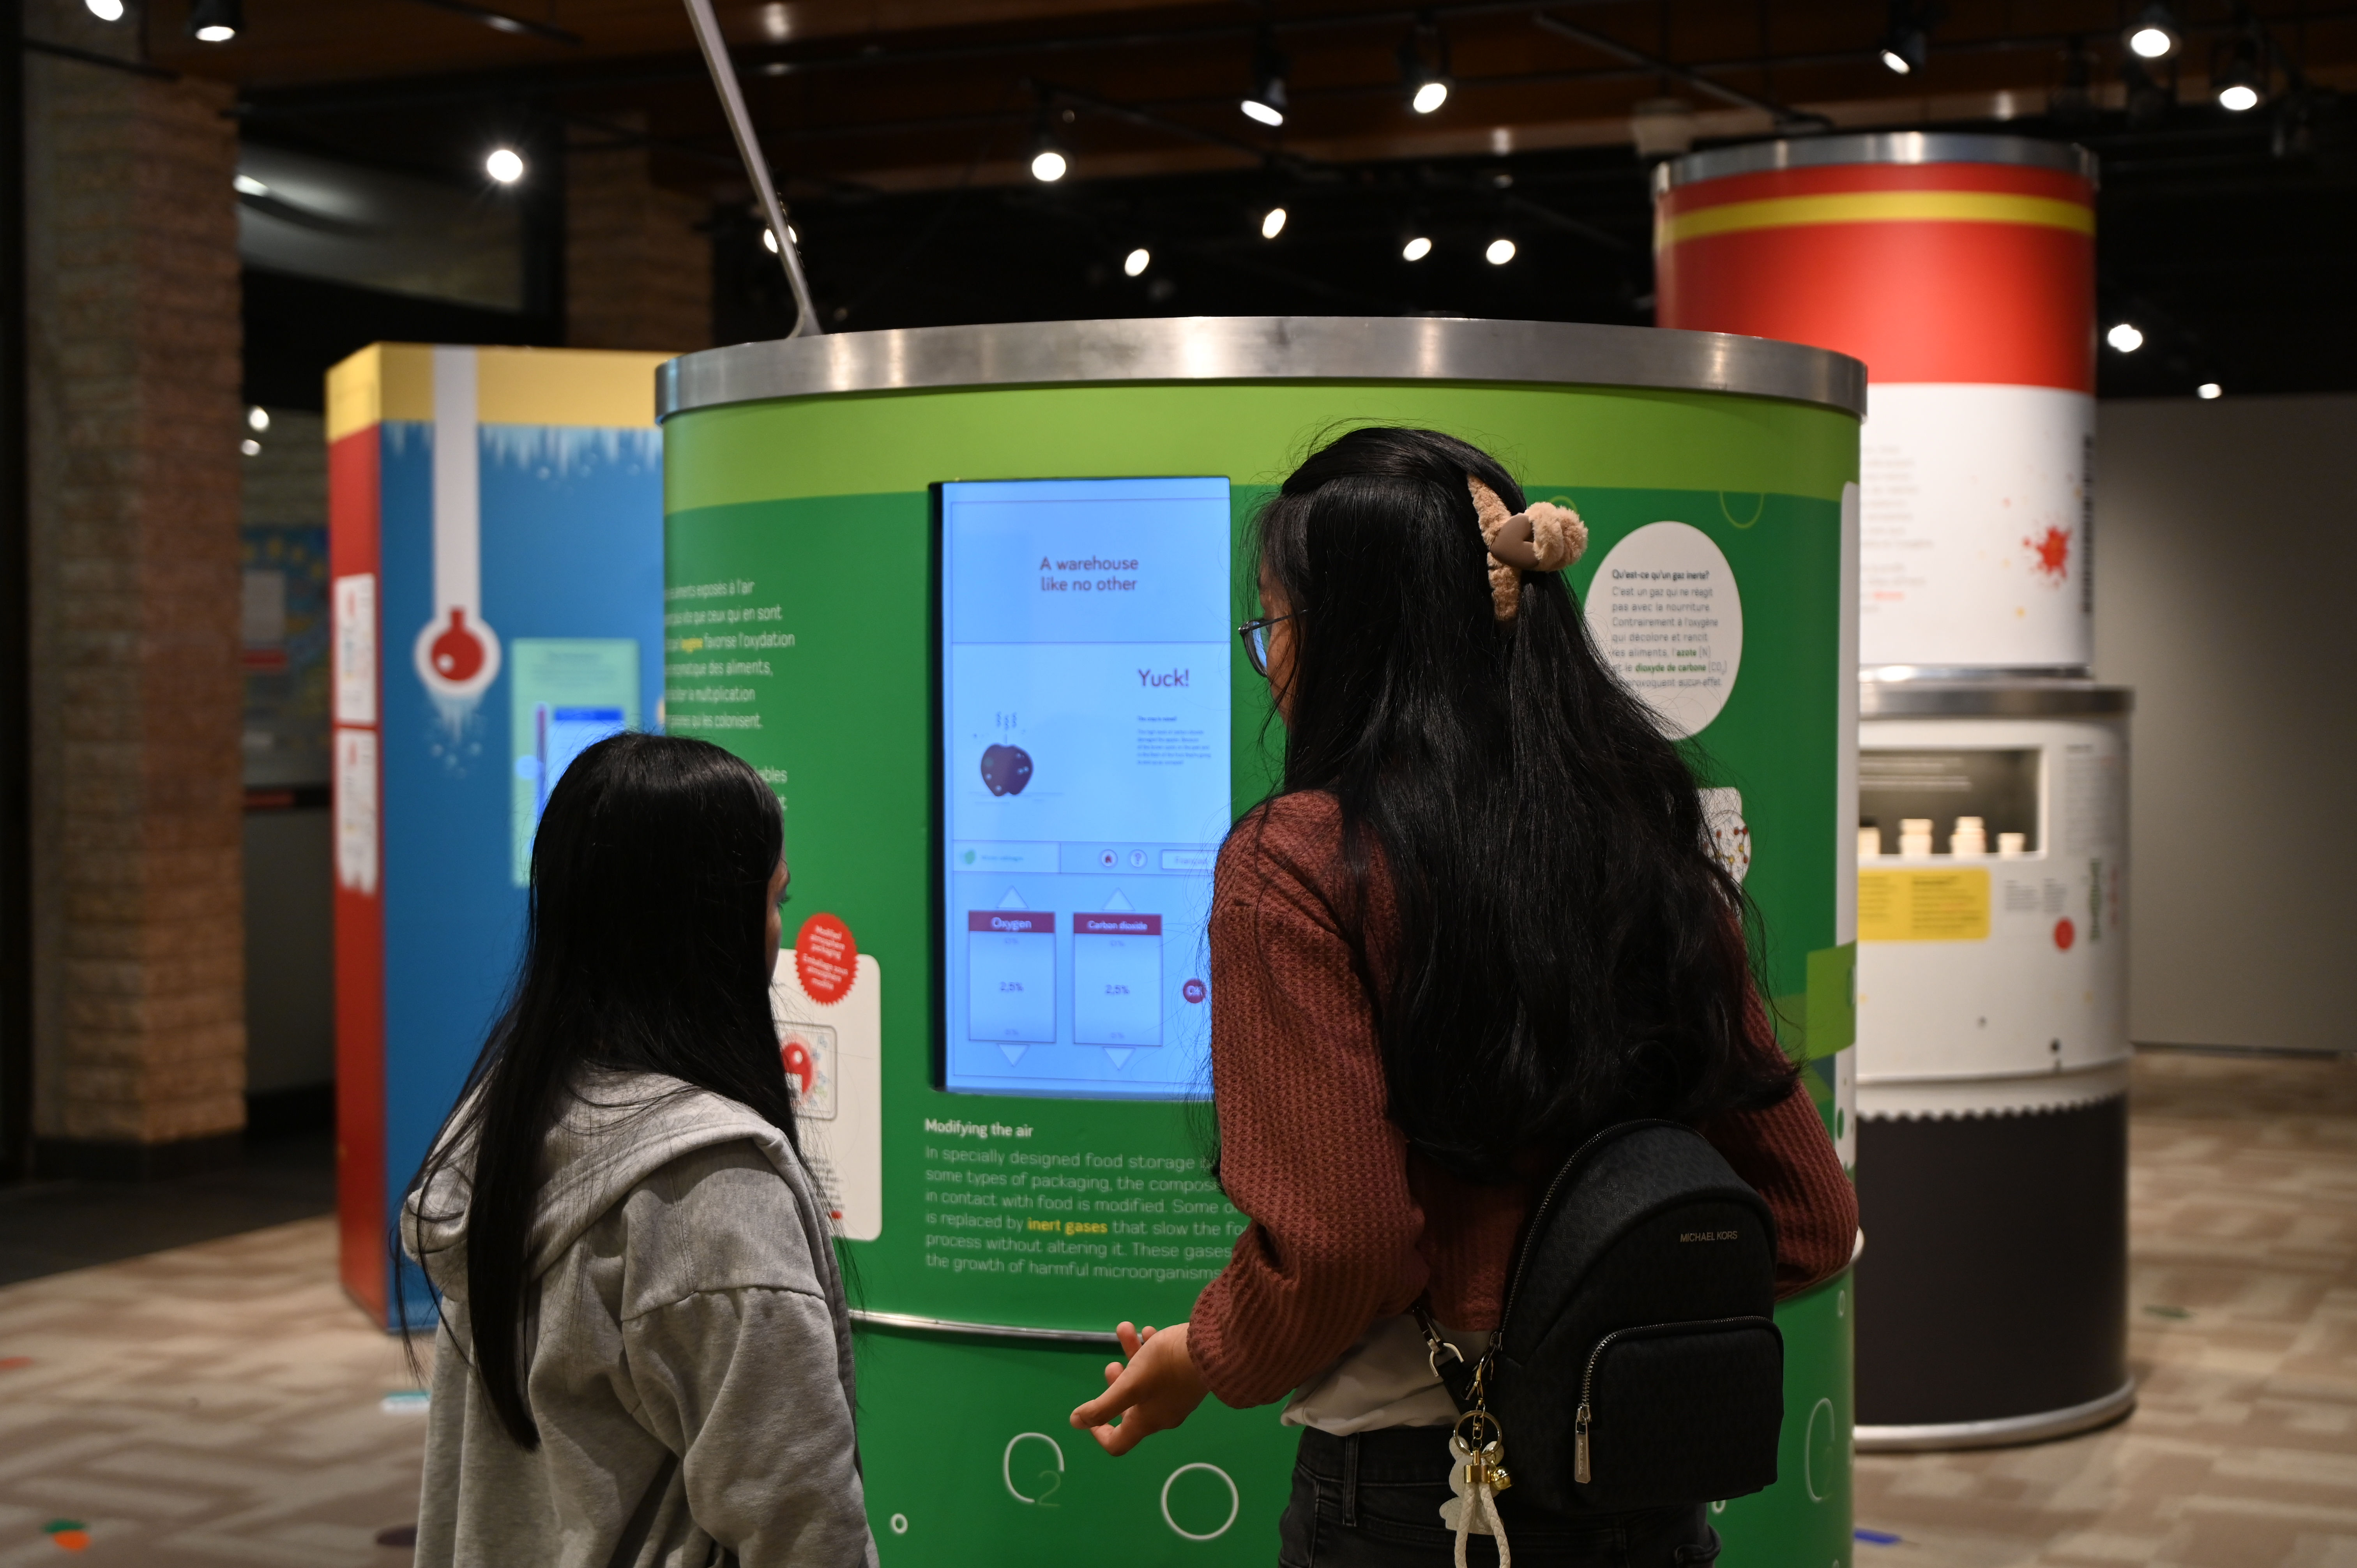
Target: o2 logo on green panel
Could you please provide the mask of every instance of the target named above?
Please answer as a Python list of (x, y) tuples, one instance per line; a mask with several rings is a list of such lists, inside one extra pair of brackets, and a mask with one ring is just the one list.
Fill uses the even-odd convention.
[[(1232, 1528), (1241, 1511), (1241, 1492), (1226, 1469), (1209, 1462), (1194, 1461), (1179, 1464), (1169, 1472), (1159, 1487), (1158, 1510), (1163, 1522), (1178, 1536), (1198, 1543), (1217, 1540)], [(1068, 1476), (1060, 1441), (1042, 1432), (1023, 1432), (1009, 1439), (1002, 1454), (1001, 1477), (1007, 1493), (1017, 1503), (1034, 1508), (1057, 1508)], [(904, 1516), (895, 1515), (895, 1530), (905, 1530)]]

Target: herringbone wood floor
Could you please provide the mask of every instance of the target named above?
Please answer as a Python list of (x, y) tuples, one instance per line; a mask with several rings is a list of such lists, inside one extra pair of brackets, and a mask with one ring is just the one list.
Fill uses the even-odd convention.
[(333, 1220), (319, 1218), (0, 1288), (0, 1362), (27, 1357), (30, 1364), (0, 1370), (0, 1568), (70, 1563), (44, 1528), (61, 1518), (86, 1523), (91, 1540), (80, 1561), (160, 1567), (398, 1568), (410, 1553), (375, 1544), (377, 1531), (414, 1520), (424, 1419), (382, 1410), (383, 1394), (414, 1387), (396, 1341), (375, 1330), (336, 1284)]
[(2127, 1421), (2104, 1432), (2037, 1446), (1961, 1455), (1861, 1456), (1857, 1468), (1857, 1522), (1902, 1536), (1901, 1545), (1857, 1547), (1857, 1568), (2085, 1568), (2124, 1563), (2180, 1568), (2357, 1568), (2357, 1062), (2213, 1058), (2153, 1052), (2135, 1064), (2131, 1143), (2131, 1362), (2140, 1380), (2139, 1408)]

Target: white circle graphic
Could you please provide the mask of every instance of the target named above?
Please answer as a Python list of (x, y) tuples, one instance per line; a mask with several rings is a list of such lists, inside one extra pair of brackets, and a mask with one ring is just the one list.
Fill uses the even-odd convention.
[[(1214, 1540), (1226, 1532), (1234, 1523), (1240, 1510), (1240, 1494), (1232, 1477), (1221, 1467), (1209, 1463), (1194, 1462), (1178, 1466), (1167, 1478), (1161, 1490), (1160, 1509), (1167, 1525), (1183, 1538), (1199, 1542)], [(1204, 1471), (1217, 1477), (1227, 1487), (1231, 1496), (1231, 1508), (1226, 1520), (1217, 1528), (1207, 1533), (1193, 1532), (1178, 1525), (1170, 1512), (1169, 1498), (1172, 1487), (1179, 1477), (1191, 1471)]]
[(909, 1528), (909, 1521), (905, 1514), (896, 1513), (889, 1518), (889, 1527), (895, 1534), (906, 1534)]
[(1002, 1478), (1010, 1495), (1019, 1502), (1035, 1506), (1040, 1499), (1023, 1494), (1015, 1485), (1011, 1474), (1012, 1456), (1017, 1445), (1028, 1438), (1048, 1443), (1055, 1455), (1057, 1471), (1060, 1473), (1066, 1469), (1065, 1458), (1060, 1445), (1054, 1438), (1047, 1434), (1034, 1432), (1017, 1433), (1006, 1444), (1002, 1455)]
[(1830, 1428), (1835, 1420), (1834, 1408), (1829, 1399), (1821, 1397), (1812, 1408), (1803, 1448), (1804, 1485), (1812, 1500), (1820, 1503), (1826, 1500), (1826, 1495), (1819, 1491), (1813, 1477), (1813, 1460), (1820, 1416), (1824, 1417)]
[(1621, 681), (1653, 708), (1663, 731), (1675, 739), (1700, 732), (1719, 714), (1735, 685), (1742, 655), (1742, 610), (1736, 577), (1718, 546), (1700, 528), (1666, 520), (1641, 526), (1614, 545), (1600, 563), (1588, 592), (1586, 612), (1597, 648)]

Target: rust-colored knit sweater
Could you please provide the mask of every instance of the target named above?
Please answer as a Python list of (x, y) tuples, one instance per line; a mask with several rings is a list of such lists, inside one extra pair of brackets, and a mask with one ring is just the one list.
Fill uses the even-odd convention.
[[(1512, 1253), (1533, 1194), (1527, 1187), (1479, 1185), (1453, 1176), (1412, 1152), (1389, 1119), (1370, 980), (1359, 972), (1347, 934), (1339, 805), (1323, 794), (1284, 797), (1232, 837), (1220, 860), (1210, 930), (1212, 990), (1212, 1069), (1225, 1191), (1250, 1220), (1226, 1269), (1202, 1291), (1189, 1320), (1189, 1350), (1214, 1394), (1238, 1408), (1276, 1401), (1330, 1365), (1377, 1319), (1403, 1312), (1427, 1290), (1437, 1319), (1457, 1330), (1495, 1328)], [(1800, 1088), (1771, 1110), (1723, 1116), (1700, 1129), (1776, 1216), (1780, 1295), (1829, 1277), (1849, 1260), (1857, 1219), (1855, 1196), (1810, 1099)], [(1381, 876), (1369, 879), (1369, 961), (1381, 970), (1397, 917)], [(1755, 1032), (1769, 1028), (1755, 1005)]]

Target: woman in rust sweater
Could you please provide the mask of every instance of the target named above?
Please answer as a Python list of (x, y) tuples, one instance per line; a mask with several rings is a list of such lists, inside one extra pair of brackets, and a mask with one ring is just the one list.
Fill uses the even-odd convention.
[[(1695, 779), (1644, 706), (1604, 668), (1559, 573), (1585, 546), (1585, 529), (1567, 508), (1526, 505), (1512, 476), (1480, 449), (1428, 431), (1365, 428), (1335, 439), (1294, 473), (1257, 521), (1261, 617), (1245, 632), (1287, 731), (1282, 789), (1238, 824), (1221, 854), (1211, 927), (1213, 1080), (1224, 1191), (1252, 1222), (1184, 1325), (1120, 1332), (1128, 1362), (1107, 1367), (1107, 1391), (1072, 1413), (1114, 1455), (1185, 1419), (1208, 1392), (1238, 1408), (1289, 1399), (1283, 1420), (1305, 1428), (1279, 1556), (1289, 1566), (1439, 1564), (1454, 1553), (1442, 1517), (1455, 1406), (1431, 1369), (1416, 1309), (1473, 1360), (1498, 1324), (1508, 1264), (1534, 1191), (1587, 1133), (1631, 1118), (1669, 1117), (1698, 1127), (1775, 1212), (1779, 1292), (1791, 1294), (1837, 1272), (1853, 1249), (1856, 1203), (1820, 1120), (1775, 1043), (1750, 982), (1740, 891), (1710, 852)], [(1499, 1501), (1516, 1559), (1526, 1566), (1706, 1563), (1717, 1549), (1701, 1506), (1632, 1515), (1545, 1515), (1505, 1492)]]

